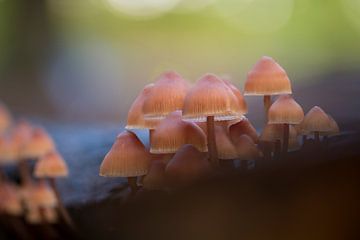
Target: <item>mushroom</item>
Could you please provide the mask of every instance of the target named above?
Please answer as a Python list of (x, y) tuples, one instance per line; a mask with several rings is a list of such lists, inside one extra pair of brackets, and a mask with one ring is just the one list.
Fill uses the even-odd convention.
[(227, 133), (227, 128), (223, 126), (215, 124), (215, 129), (216, 143), (218, 154), (219, 159), (224, 160), (232, 160), (237, 159), (238, 155), (237, 150), (235, 146), (231, 140), (228, 131)]
[(203, 152), (207, 152), (206, 136), (199, 126), (194, 123), (182, 120), (181, 111), (175, 111), (169, 115), (163, 120), (159, 124), (153, 132), (151, 136), (150, 143), (150, 152), (159, 154), (164, 153), (174, 153), (182, 146), (186, 144), (191, 144), (195, 146), (199, 151)]
[(271, 103), (271, 95), (291, 94), (292, 93), (290, 81), (284, 69), (273, 59), (271, 57), (263, 56), (255, 65), (252, 70), (248, 74), (245, 83), (244, 91), (244, 95), (252, 95), (263, 96), (264, 100), (265, 116), (268, 117), (268, 111), (270, 107)]
[(323, 133), (330, 132), (333, 130), (333, 123), (329, 117), (320, 107), (316, 106), (314, 106), (305, 116), (303, 120), (300, 125), (300, 133), (304, 135), (314, 134), (315, 141), (318, 143), (320, 142), (320, 133), (323, 132)]
[(237, 152), (237, 156), (240, 160), (241, 161), (241, 165), (240, 166), (245, 170), (247, 170), (248, 166), (248, 161), (250, 160), (254, 160), (260, 157), (262, 157), (262, 153), (261, 152), (256, 146), (254, 142), (251, 137), (245, 134), (241, 134), (243, 135), (238, 136), (236, 143), (234, 144), (236, 148)]
[(195, 122), (207, 122), (207, 138), (210, 161), (214, 164), (218, 164), (218, 161), (214, 128), (214, 122), (216, 121), (231, 120), (241, 118), (246, 113), (247, 109), (242, 108), (239, 103), (239, 99), (225, 83), (225, 82), (213, 74), (206, 74), (198, 80), (194, 86), (190, 90), (186, 96), (183, 111), (183, 118)]
[(150, 162), (151, 156), (150, 154), (143, 144), (133, 132), (127, 130), (118, 135), (113, 145), (110, 150), (105, 157), (101, 164), (100, 169), (100, 176), (107, 177), (127, 177), (130, 188), (131, 188), (132, 194), (136, 193), (138, 188), (137, 183), (137, 177), (142, 176), (147, 174)]
[(268, 124), (282, 124), (284, 129), (283, 134), (283, 143), (282, 152), (285, 153), (288, 151), (289, 141), (289, 124), (300, 124), (304, 117), (304, 113), (300, 105), (289, 95), (281, 95), (271, 106), (268, 113)]
[(167, 165), (165, 171), (166, 176), (171, 186), (176, 187), (181, 187), (186, 186), (195, 182), (202, 179), (210, 174), (212, 169), (210, 164), (207, 159), (207, 155), (204, 153), (198, 151), (194, 146), (188, 144), (181, 147)]
[(3, 182), (1, 183), (0, 184), (0, 201), (1, 205), (0, 207), (3, 212), (9, 215), (14, 216), (20, 216), (24, 213), (21, 201), (21, 196), (17, 187), (13, 184), (7, 182)]
[(190, 84), (186, 81), (177, 73), (173, 71), (169, 71), (164, 73), (163, 73), (155, 83), (152, 88), (144, 103), (143, 108), (143, 112), (146, 119), (162, 119), (172, 112), (183, 108), (184, 100), (190, 86)]
[(48, 178), (50, 184), (55, 194), (58, 203), (59, 211), (64, 220), (69, 226), (73, 228), (74, 224), (71, 218), (62, 201), (59, 190), (58, 190), (56, 182), (56, 178), (68, 177), (68, 168), (65, 161), (57, 151), (53, 151), (48, 153), (43, 156), (37, 161), (35, 165), (34, 176), (38, 178), (43, 179)]
[(248, 119), (244, 117), (242, 120), (228, 126), (229, 131), (231, 139), (233, 142), (237, 142), (239, 137), (244, 134), (247, 135), (252, 138), (252, 139), (256, 144), (259, 140), (259, 138), (257, 133), (256, 130)]
[(151, 163), (148, 173), (143, 179), (143, 185), (145, 189), (152, 190), (162, 190), (166, 187), (165, 170), (166, 165), (163, 161), (159, 160), (153, 160)]
[(22, 158), (27, 159), (36, 159), (55, 149), (55, 145), (52, 139), (48, 133), (47, 134), (46, 130), (40, 127), (34, 127), (31, 132), (30, 137), (24, 144), (21, 150), (21, 154)]

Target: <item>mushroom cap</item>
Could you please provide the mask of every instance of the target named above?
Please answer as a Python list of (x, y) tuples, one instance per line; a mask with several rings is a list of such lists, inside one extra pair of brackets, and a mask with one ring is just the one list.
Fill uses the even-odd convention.
[(25, 142), (21, 149), (21, 157), (26, 159), (27, 158), (38, 158), (55, 149), (55, 145), (51, 137), (50, 136), (43, 128), (39, 127), (34, 127), (31, 132), (30, 138), (26, 141)]
[(304, 113), (302, 107), (289, 95), (282, 95), (277, 98), (277, 99), (271, 106), (269, 109), (268, 116), (268, 123), (271, 124), (300, 124), (304, 117)]
[(0, 185), (0, 211), (2, 211), (10, 215), (15, 216), (19, 216), (23, 214), (23, 209), (21, 201), (21, 195), (19, 192), (18, 188), (14, 185), (10, 183), (5, 182), (1, 184)]
[(146, 119), (162, 119), (172, 112), (183, 109), (184, 99), (189, 89), (190, 85), (187, 81), (182, 78), (179, 74), (173, 71), (169, 71), (164, 73), (163, 73), (155, 83), (145, 101), (143, 107), (143, 112)]
[(213, 74), (206, 74), (198, 80), (194, 86), (190, 90), (186, 96), (184, 104), (183, 113), (183, 118), (186, 119), (197, 122), (205, 122), (208, 115), (209, 116), (213, 116), (216, 121), (228, 120), (232, 120), (241, 117), (246, 113), (246, 109), (242, 109), (239, 103), (239, 99), (235, 96), (232, 90), (219, 78)]
[(240, 90), (228, 80), (223, 78), (224, 83), (228, 86), (237, 99), (240, 107), (241, 111), (244, 114), (248, 112), (248, 109), (247, 104)]
[(12, 123), (12, 118), (10, 113), (5, 105), (1, 102), (0, 103), (0, 133), (4, 133), (10, 127)]
[(130, 177), (146, 175), (149, 167), (151, 156), (143, 144), (136, 135), (132, 132), (126, 130), (118, 135), (113, 145), (110, 150), (105, 157), (100, 167), (100, 176), (109, 177)]
[(150, 137), (150, 146), (151, 144), (150, 153), (173, 153), (177, 151), (180, 147), (186, 144), (191, 144), (195, 146), (199, 151), (203, 152), (207, 152), (207, 147), (206, 136), (202, 129), (194, 123), (182, 120), (181, 111), (175, 111), (167, 116), (164, 120), (161, 121), (157, 127), (152, 133)]
[(327, 132), (320, 132), (320, 135), (326, 136), (335, 135), (340, 133), (340, 129), (336, 121), (328, 114), (329, 119), (330, 117), (330, 122), (331, 130)]
[(27, 211), (26, 215), (25, 216), (26, 221), (31, 224), (38, 224), (42, 223), (42, 218), (40, 212), (38, 208), (32, 207), (34, 208), (29, 208)]
[(332, 127), (332, 122), (328, 115), (319, 107), (318, 106), (314, 106), (305, 116), (303, 120), (300, 125), (300, 132), (303, 134), (309, 134), (315, 132), (331, 132), (333, 128)]
[(247, 135), (252, 138), (252, 140), (256, 143), (258, 142), (259, 138), (257, 133), (256, 130), (248, 119), (244, 117), (242, 120), (233, 124), (229, 125), (229, 132), (231, 140), (235, 143), (237, 142), (239, 137), (244, 134)]
[(227, 131), (227, 127), (226, 127), (219, 125), (215, 125), (216, 147), (217, 145), (218, 158), (221, 159), (226, 160), (231, 159), (235, 159), (238, 157), (238, 153), (235, 147), (235, 146), (231, 140), (228, 132)]
[(6, 136), (2, 135), (1, 137), (0, 135), (0, 164), (3, 165), (15, 163), (19, 160), (19, 151), (20, 147), (18, 143), (14, 138), (10, 136)]
[(212, 169), (210, 164), (207, 158), (207, 154), (198, 151), (194, 146), (188, 144), (181, 147), (167, 165), (165, 169), (165, 172), (167, 179), (172, 186), (179, 187), (187, 185), (197, 181), (207, 176), (211, 173)]
[(292, 93), (290, 81), (284, 69), (273, 59), (271, 57), (263, 56), (255, 65), (252, 70), (248, 73), (247, 78), (245, 82), (245, 95), (269, 95), (290, 94)]
[(237, 151), (238, 157), (239, 158), (242, 160), (250, 160), (258, 158), (262, 156), (262, 152), (257, 148), (254, 142), (251, 137), (245, 134), (243, 134), (239, 136), (235, 145)]
[(43, 156), (36, 162), (35, 167), (34, 173), (35, 177), (41, 178), (45, 178), (47, 177), (51, 178), (60, 177), (64, 177), (68, 176), (68, 168), (62, 156), (56, 151), (53, 151), (48, 153)]
[(142, 91), (137, 97), (132, 104), (128, 112), (126, 129), (154, 129), (158, 123), (160, 121), (158, 120), (149, 120), (144, 118), (143, 107), (146, 100), (154, 86), (155, 85), (151, 83), (151, 84), (146, 85)]
[(144, 177), (143, 181), (143, 185), (145, 189), (152, 190), (163, 190), (166, 184), (165, 169), (166, 165), (163, 161), (157, 160), (153, 160), (155, 161), (152, 161), (147, 175)]

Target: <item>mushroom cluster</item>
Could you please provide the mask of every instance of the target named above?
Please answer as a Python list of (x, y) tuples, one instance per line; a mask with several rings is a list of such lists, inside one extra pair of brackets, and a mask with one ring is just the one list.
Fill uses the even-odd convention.
[[(62, 220), (73, 228), (73, 223), (70, 216), (62, 203), (61, 198), (56, 183), (56, 178), (68, 177), (68, 168), (66, 163), (58, 151), (52, 138), (44, 128), (30, 124), (29, 122), (22, 120), (15, 122), (5, 105), (0, 104), (0, 213), (9, 217), (13, 217), (24, 218), (28, 224), (54, 224)], [(10, 165), (17, 166), (20, 183), (19, 185), (5, 173), (4, 168)]]
[[(118, 135), (112, 147), (105, 157), (100, 167), (100, 175), (106, 177), (126, 177), (133, 195), (141, 187), (151, 190), (164, 190), (184, 186), (209, 176), (213, 173), (222, 169), (222, 165), (228, 163), (235, 169), (234, 160), (239, 160), (243, 169), (248, 169), (248, 160), (273, 159), (287, 154), (288, 150), (297, 149), (301, 145), (298, 139), (299, 135), (315, 134), (315, 141), (320, 142), (320, 136), (327, 136), (339, 133), (339, 128), (333, 119), (317, 106), (311, 109), (305, 117), (302, 107), (293, 99), (291, 83), (284, 69), (270, 57), (262, 57), (248, 74), (244, 88), (244, 95), (258, 95), (264, 97), (265, 125), (260, 135), (245, 115), (248, 111), (246, 102), (241, 91), (227, 79), (211, 74), (205, 74), (192, 85), (175, 71), (168, 71), (164, 73), (153, 83), (146, 85), (136, 98), (129, 110), (127, 121), (126, 130)], [(145, 146), (135, 134), (133, 129), (149, 129), (149, 146)], [(273, 95), (278, 95), (277, 99), (272, 103)]]

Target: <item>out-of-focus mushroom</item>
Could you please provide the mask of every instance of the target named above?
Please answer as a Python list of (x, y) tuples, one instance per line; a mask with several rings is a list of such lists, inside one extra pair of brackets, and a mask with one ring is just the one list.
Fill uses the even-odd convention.
[(284, 129), (283, 134), (283, 143), (282, 152), (285, 153), (288, 151), (289, 139), (289, 124), (300, 124), (304, 117), (304, 113), (300, 105), (289, 95), (282, 95), (272, 104), (269, 110), (268, 114), (269, 124), (282, 124)]
[(143, 185), (145, 189), (152, 190), (163, 190), (166, 186), (165, 169), (166, 165), (163, 161), (157, 160), (153, 160), (155, 161), (152, 161), (147, 175), (143, 178)]
[(162, 121), (158, 125), (151, 135), (150, 144), (150, 153), (174, 153), (182, 146), (186, 144), (191, 144), (196, 147), (199, 151), (203, 152), (207, 152), (206, 136), (199, 126), (194, 123), (182, 120), (181, 111), (175, 111), (169, 115)]
[(183, 145), (177, 152), (167, 165), (165, 171), (166, 177), (172, 187), (182, 187), (193, 183), (208, 176), (212, 170), (211, 166), (207, 159), (207, 154), (198, 151), (194, 146), (190, 145)]
[(0, 103), (0, 134), (2, 134), (7, 131), (10, 127), (12, 123), (12, 118), (10, 113), (5, 105), (1, 102)]
[(246, 95), (251, 95), (264, 96), (264, 100), (265, 116), (268, 117), (268, 111), (270, 107), (271, 103), (271, 95), (291, 94), (292, 93), (290, 81), (284, 69), (273, 59), (271, 57), (263, 56), (255, 65), (252, 70), (248, 73), (247, 78), (245, 82), (244, 93)]
[(256, 130), (248, 119), (244, 117), (242, 120), (233, 124), (229, 125), (229, 131), (231, 139), (235, 144), (237, 142), (239, 137), (244, 134), (247, 135), (252, 138), (252, 140), (256, 143), (258, 142), (259, 138), (257, 133)]
[(215, 121), (231, 120), (241, 118), (246, 113), (247, 109), (242, 108), (246, 105), (240, 105), (239, 100), (232, 91), (225, 83), (225, 82), (215, 75), (211, 74), (206, 74), (198, 80), (194, 86), (190, 90), (186, 96), (183, 111), (183, 118), (195, 122), (207, 122), (207, 138), (210, 161), (214, 164), (218, 164), (217, 150), (216, 145), (214, 125)]

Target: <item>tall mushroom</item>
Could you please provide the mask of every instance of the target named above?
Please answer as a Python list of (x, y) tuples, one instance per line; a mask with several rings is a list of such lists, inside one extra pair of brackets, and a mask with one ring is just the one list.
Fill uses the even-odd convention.
[(118, 135), (112, 147), (105, 157), (100, 167), (100, 176), (109, 177), (127, 177), (132, 193), (135, 194), (137, 190), (137, 177), (142, 176), (147, 174), (150, 162), (151, 156), (142, 143), (134, 133), (129, 131), (125, 131)]
[(245, 83), (244, 91), (244, 95), (252, 95), (263, 96), (264, 100), (265, 116), (268, 117), (268, 111), (270, 107), (271, 103), (271, 95), (291, 94), (292, 93), (290, 81), (284, 69), (273, 59), (271, 57), (263, 56), (255, 65), (252, 69), (248, 74)]
[(59, 190), (58, 190), (56, 182), (56, 178), (62, 178), (68, 176), (68, 168), (66, 163), (60, 154), (56, 151), (53, 151), (46, 154), (39, 159), (35, 165), (34, 176), (41, 179), (48, 179), (57, 199), (60, 214), (64, 220), (70, 227), (74, 227), (74, 224), (71, 218), (62, 201)]
[(190, 90), (186, 96), (183, 109), (183, 118), (195, 122), (207, 122), (207, 138), (210, 161), (214, 164), (218, 164), (214, 125), (215, 121), (231, 120), (241, 118), (245, 114), (247, 109), (243, 109), (239, 102), (239, 98), (237, 98), (233, 92), (225, 83), (225, 82), (213, 74), (206, 74), (198, 80), (194, 86)]
[(304, 117), (304, 113), (302, 107), (289, 95), (281, 95), (271, 106), (268, 113), (268, 124), (282, 124), (284, 129), (283, 134), (283, 145), (282, 150), (283, 154), (287, 153), (288, 149), (289, 141), (289, 124), (300, 124)]

